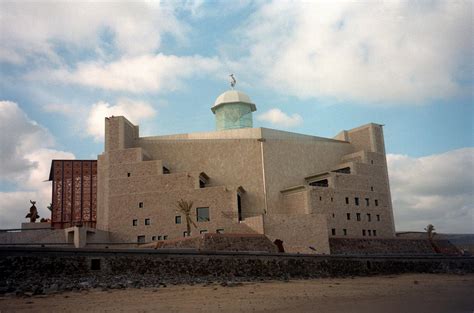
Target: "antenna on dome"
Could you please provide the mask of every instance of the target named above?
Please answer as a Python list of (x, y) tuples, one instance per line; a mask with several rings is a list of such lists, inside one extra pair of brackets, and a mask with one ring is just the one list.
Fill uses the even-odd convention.
[(232, 89), (234, 89), (235, 86), (237, 82), (235, 78), (233, 73), (229, 75), (231, 79), (230, 84)]

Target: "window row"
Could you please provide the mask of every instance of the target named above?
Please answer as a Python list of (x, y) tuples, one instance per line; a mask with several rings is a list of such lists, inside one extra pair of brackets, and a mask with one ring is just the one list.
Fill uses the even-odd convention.
[[(356, 213), (356, 219), (357, 221), (361, 221), (362, 220), (362, 216), (361, 213)], [(372, 221), (372, 214), (368, 213), (366, 215), (368, 223)], [(380, 213), (375, 215), (376, 221), (381, 221)], [(346, 213), (346, 216), (347, 220), (351, 220), (351, 213)]]
[(152, 236), (151, 240), (153, 241), (162, 240), (166, 240), (168, 239), (168, 235), (159, 235), (155, 236)]
[[(151, 225), (151, 221), (150, 218), (145, 218), (144, 221), (144, 225), (148, 226)], [(133, 219), (132, 222), (132, 226), (138, 226), (138, 219)]]
[[(216, 233), (222, 234), (224, 233), (224, 229), (216, 229)], [(201, 230), (200, 229), (199, 233), (202, 234), (208, 233), (209, 231), (205, 229)], [(188, 232), (186, 231), (183, 232), (183, 237), (187, 237), (190, 236)]]
[[(358, 206), (360, 205), (360, 201), (359, 197), (354, 197), (354, 203), (357, 207)], [(370, 206), (370, 198), (365, 198), (365, 204), (367, 207)], [(379, 206), (379, 202), (378, 199), (374, 199), (374, 204), (376, 207)], [(346, 197), (345, 200), (346, 204), (350, 204), (349, 197)]]
[[(377, 236), (377, 231), (375, 230), (369, 230), (363, 229), (362, 232), (362, 236), (367, 236), (365, 235), (372, 236)], [(335, 228), (332, 228), (331, 230), (331, 234), (334, 236), (338, 235), (337, 234), (337, 232)], [(347, 229), (342, 229), (342, 235), (347, 236), (348, 234), (348, 233)]]

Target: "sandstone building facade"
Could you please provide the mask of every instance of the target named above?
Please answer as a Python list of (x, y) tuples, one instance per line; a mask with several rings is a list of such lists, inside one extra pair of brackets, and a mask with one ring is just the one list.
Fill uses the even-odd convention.
[(286, 251), (329, 253), (329, 237), (376, 238), (392, 238), (395, 234), (382, 125), (369, 124), (350, 130), (341, 132), (333, 138), (324, 138), (264, 128), (252, 128), (252, 112), (257, 109), (248, 96), (232, 89), (218, 97), (212, 110), (216, 115), (217, 131), (150, 137), (139, 137), (139, 127), (121, 116), (111, 117), (105, 119), (105, 151), (98, 157), (97, 174), (97, 228), (109, 232), (110, 240), (118, 242), (167, 240), (187, 236), (185, 218), (176, 207), (180, 199), (193, 203), (192, 217), (197, 227), (192, 227), (192, 235), (203, 233), (255, 233), (264, 234), (271, 239), (283, 240)]

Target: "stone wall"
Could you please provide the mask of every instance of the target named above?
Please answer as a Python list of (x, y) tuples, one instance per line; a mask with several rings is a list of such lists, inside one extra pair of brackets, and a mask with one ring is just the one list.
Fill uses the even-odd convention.
[(55, 291), (97, 287), (106, 288), (115, 288), (151, 286), (158, 286), (165, 283), (192, 283), (196, 282), (302, 278), (408, 273), (474, 273), (474, 257), (448, 257), (444, 256), (418, 257), (409, 256), (355, 257), (233, 252), (201, 253), (178, 250), (111, 250), (73, 249), (44, 249), (0, 248), (0, 293), (21, 292), (26, 289), (36, 293), (43, 293), (49, 290)]

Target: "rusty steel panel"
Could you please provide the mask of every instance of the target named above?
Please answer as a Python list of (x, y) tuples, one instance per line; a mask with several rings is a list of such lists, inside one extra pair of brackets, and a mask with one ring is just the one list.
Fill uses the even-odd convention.
[(97, 160), (53, 160), (50, 179), (52, 180), (52, 206), (51, 219), (52, 227), (57, 228), (64, 228), (81, 225), (95, 227), (97, 214)]

